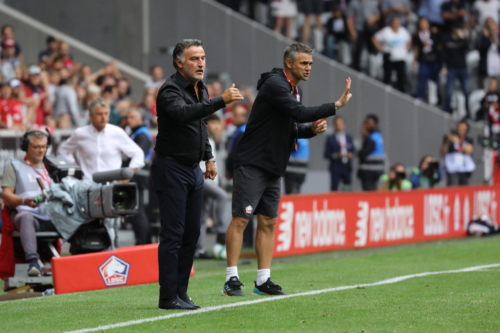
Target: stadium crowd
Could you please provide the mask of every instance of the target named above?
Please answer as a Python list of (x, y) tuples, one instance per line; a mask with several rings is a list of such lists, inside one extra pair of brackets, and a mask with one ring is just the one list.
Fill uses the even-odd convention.
[[(482, 120), (486, 113), (478, 112), (482, 107), (481, 101), (488, 89), (490, 79), (498, 80), (500, 76), (500, 34), (499, 29), (500, 1), (496, 0), (289, 0), (218, 0), (222, 3), (255, 19), (292, 39), (314, 46), (316, 50), (353, 68), (377, 78), (401, 91), (425, 101), (442, 107), (445, 112), (462, 114), (474, 120)], [(460, 85), (460, 92), (455, 89), (457, 81)]]
[[(74, 129), (90, 124), (89, 105), (100, 98), (110, 105), (109, 123), (121, 127), (130, 135), (143, 126), (152, 129), (157, 128), (156, 99), (159, 89), (165, 80), (163, 67), (156, 65), (150, 67), (151, 79), (145, 83), (142, 101), (134, 101), (131, 97), (130, 79), (123, 75), (113, 62), (100, 69), (92, 68), (73, 59), (69, 44), (51, 35), (46, 40), (46, 49), (40, 51), (37, 64), (25, 64), (21, 46), (16, 40), (13, 26), (6, 25), (1, 28), (0, 93), (0, 129), (23, 131), (30, 129), (47, 129), (52, 132), (56, 129)], [(398, 163), (392, 166), (388, 174), (384, 174), (386, 160), (382, 133), (378, 127), (378, 118), (374, 115), (369, 115), (362, 124), (360, 145), (354, 146), (354, 135), (343, 132), (346, 125), (341, 117), (335, 117), (332, 124), (336, 132), (326, 139), (324, 157), (330, 162), (331, 190), (336, 191), (342, 182), (342, 190), (352, 190), (353, 159), (358, 158), (359, 168), (356, 175), (361, 181), (363, 190), (401, 190), (436, 187), (446, 172), (448, 185), (466, 184), (474, 168), (472, 158), (472, 139), (466, 137), (466, 121), (460, 121), (456, 130), (445, 137), (440, 152), (445, 163), (441, 168), (437, 162), (440, 158), (424, 156), (418, 167), (411, 170), (408, 175), (404, 166)], [(221, 175), (224, 181), (216, 180), (215, 186), (208, 186), (205, 194), (207, 201), (204, 219), (211, 221), (206, 226), (213, 226), (220, 243), (224, 243), (224, 234), (221, 228), (227, 197), (226, 190), (231, 190), (232, 166), (235, 151), (245, 130), (245, 125), (255, 97), (255, 90), (243, 85), (240, 91), (245, 100), (233, 103), (209, 117), (207, 127), (216, 152), (223, 158), (218, 164), (224, 163), (225, 175)], [(307, 140), (299, 140), (297, 152), (292, 154), (285, 176), (285, 193), (299, 193), (306, 176), (309, 156)], [(498, 125), (498, 118), (492, 117), (490, 106), (499, 106), (489, 96), (498, 96), (497, 89), (492, 79), (489, 91), (481, 105), (482, 114), (490, 119), (494, 129)], [(386, 16), (394, 12), (393, 18), (386, 17), (385, 21), (402, 27), (411, 23), (411, 12), (406, 12), (393, 0), (395, 7)], [(356, 8), (362, 1), (367, 3), (372, 0), (351, 0), (336, 6), (334, 18), (345, 12), (337, 9), (346, 7), (347, 13), (368, 8), (363, 6)], [(360, 31), (358, 35), (359, 40), (365, 38), (369, 45), (373, 41), (377, 48), (383, 48), (384, 38), (378, 31), (373, 39)], [(207, 86), (210, 98), (221, 95), (224, 89), (219, 81), (208, 81)], [(155, 196), (150, 196), (149, 208), (141, 210), (141, 215), (147, 214), (152, 223), (155, 219)], [(420, 46), (425, 59), (418, 57), (420, 63), (426, 62), (429, 56), (428, 48), (434, 45), (428, 41)], [(430, 76), (435, 72), (433, 67), (420, 64), (419, 68)], [(139, 244), (150, 243), (151, 235), (149, 230), (147, 235), (142, 235)], [(140, 187), (154, 192), (154, 184), (144, 183)], [(400, 74), (400, 65), (392, 61), (390, 67)], [(147, 160), (151, 158), (151, 151), (146, 147), (142, 147)], [(457, 169), (456, 165), (464, 165), (468, 162), (467, 167)], [(204, 237), (198, 246), (203, 250)], [(425, 28), (425, 20), (421, 20), (420, 27)], [(461, 72), (457, 70), (456, 77), (460, 79)], [(330, 55), (329, 46), (323, 49)], [(338, 25), (329, 21), (334, 28)], [(150, 138), (141, 141), (148, 143)], [(344, 41), (353, 40), (352, 36)], [(397, 84), (403, 87), (403, 82)]]

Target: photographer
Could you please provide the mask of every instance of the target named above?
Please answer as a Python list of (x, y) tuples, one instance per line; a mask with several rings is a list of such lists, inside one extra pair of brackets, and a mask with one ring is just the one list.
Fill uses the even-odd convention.
[(442, 174), (441, 170), (439, 166), (439, 162), (433, 157), (429, 155), (425, 155), (421, 160), (418, 168), (414, 168), (411, 175), (411, 181), (413, 189), (423, 189), (432, 188), (436, 187), (442, 178)]
[(383, 174), (379, 179), (379, 183), (383, 184), (377, 189), (380, 191), (389, 191), (408, 190), (412, 190), (412, 183), (406, 179), (406, 170), (404, 165), (398, 163), (393, 165), (390, 170), (388, 174)]
[(444, 164), (447, 175), (447, 186), (462, 185), (468, 185), (469, 179), (471, 174), (475, 169), (475, 164), (472, 158), (473, 150), (474, 150), (472, 138), (466, 136), (469, 128), (468, 123), (464, 120), (462, 120), (457, 123), (456, 129), (444, 137), (440, 152), (444, 159)]

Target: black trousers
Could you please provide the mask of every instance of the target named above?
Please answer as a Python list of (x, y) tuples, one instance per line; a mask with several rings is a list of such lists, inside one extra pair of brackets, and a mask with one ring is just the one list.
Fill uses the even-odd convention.
[(297, 194), (301, 193), (301, 187), (305, 180), (306, 174), (304, 173), (299, 173), (285, 172), (284, 178), (285, 186), (285, 193), (288, 194)]
[(203, 199), (203, 188), (204, 182), (203, 175), (199, 167), (192, 168), (181, 164), (175, 161), (157, 157), (153, 162), (152, 171), (159, 202), (160, 218), (161, 223), (160, 242), (158, 249), (160, 293), (160, 299), (167, 300), (175, 298), (179, 295), (187, 292), (190, 272), (192, 267), (197, 243), (200, 233), (200, 222)]
[(133, 230), (136, 242), (135, 241), (135, 245), (140, 245), (151, 244), (151, 229), (150, 225), (149, 220), (145, 212), (144, 199), (144, 188), (138, 184), (138, 195), (139, 199), (138, 206), (138, 212), (134, 215), (127, 218), (127, 219), (132, 225)]
[(374, 48), (373, 44), (371, 40), (373, 35), (373, 33), (367, 30), (357, 31), (358, 36), (353, 49), (352, 56), (352, 60), (351, 67), (359, 72), (361, 70), (361, 66), (360, 62), (362, 53), (364, 47), (366, 47), (369, 53), (374, 53)]
[(352, 170), (350, 167), (346, 166), (337, 166), (330, 168), (331, 185), (330, 187), (331, 191), (338, 191), (338, 186), (341, 181), (344, 186), (347, 185), (352, 185)]
[(396, 89), (402, 92), (405, 92), (406, 72), (406, 65), (405, 61), (391, 61), (389, 54), (384, 54), (383, 60), (384, 78), (384, 83), (390, 85), (391, 83), (392, 71), (396, 71), (397, 80), (396, 83)]
[(359, 170), (358, 173), (358, 177), (362, 183), (362, 187), (363, 191), (376, 191), (378, 187), (378, 181), (380, 177), (383, 173), (378, 171), (363, 170)]

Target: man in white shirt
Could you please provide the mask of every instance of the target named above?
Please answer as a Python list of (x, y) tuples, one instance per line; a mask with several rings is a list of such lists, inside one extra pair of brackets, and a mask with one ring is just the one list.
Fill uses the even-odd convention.
[(384, 78), (383, 82), (387, 84), (391, 83), (392, 72), (396, 70), (397, 78), (396, 88), (405, 93), (406, 69), (406, 60), (408, 57), (408, 52), (411, 46), (411, 36), (407, 29), (401, 26), (400, 17), (394, 16), (391, 21), (391, 25), (384, 28), (379, 31), (373, 36), (372, 41), (376, 49), (384, 54)]
[(76, 129), (68, 139), (60, 144), (57, 150), (58, 155), (62, 155), (71, 162), (74, 162), (73, 153), (77, 152), (79, 161), (85, 178), (90, 180), (95, 172), (107, 171), (121, 168), (123, 154), (131, 159), (129, 166), (134, 172), (139, 168), (144, 167), (144, 154), (141, 148), (128, 136), (124, 130), (117, 126), (108, 124), (110, 112), (110, 105), (106, 100), (99, 98), (90, 104), (89, 109), (91, 124)]
[[(77, 152), (80, 166), (82, 170), (84, 179), (92, 179), (92, 175), (96, 172), (108, 171), (121, 168), (122, 164), (122, 153), (131, 159), (129, 166), (134, 172), (139, 168), (144, 167), (144, 153), (140, 147), (119, 127), (108, 123), (110, 114), (110, 104), (102, 98), (98, 98), (89, 105), (89, 115), (91, 124), (76, 129), (68, 139), (60, 144), (57, 150), (58, 155), (62, 155), (71, 162), (74, 162), (73, 153)], [(106, 219), (106, 226), (109, 232), (114, 228), (115, 232), (118, 230), (118, 219)], [(111, 239), (114, 239), (114, 247), (118, 247), (117, 233), (114, 235), (110, 234)]]

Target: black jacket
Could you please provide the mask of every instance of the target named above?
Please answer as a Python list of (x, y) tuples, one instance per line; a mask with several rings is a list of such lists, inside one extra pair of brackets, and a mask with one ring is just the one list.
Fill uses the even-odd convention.
[(469, 45), (466, 38), (454, 38), (450, 33), (443, 38), (443, 62), (448, 68), (459, 69), (467, 69), (466, 59), (466, 55), (469, 49)]
[(226, 106), (221, 96), (209, 100), (206, 85), (201, 81), (198, 82), (198, 88), (200, 95), (200, 100), (197, 99), (193, 85), (186, 80), (178, 71), (168, 79), (162, 86), (159, 91), (157, 99), (158, 132), (155, 150), (156, 155), (171, 157), (181, 162), (188, 164), (193, 164), (213, 157), (212, 150), (208, 140), (208, 136), (205, 117)]
[[(327, 138), (325, 146), (324, 154), (324, 158), (329, 160), (330, 164), (329, 168), (332, 170), (338, 168), (345, 168), (352, 169), (352, 161), (348, 159), (347, 163), (343, 163), (342, 159), (338, 158), (338, 155), (341, 151), (341, 147), (337, 140), (336, 134), (332, 134)], [(352, 136), (346, 133), (346, 137), (347, 151), (350, 153), (355, 154), (355, 149)]]
[[(310, 138), (315, 136), (310, 125), (295, 124), (315, 121), (319, 119), (335, 115), (335, 103), (329, 103), (316, 107), (306, 107), (301, 104), (292, 93), (292, 89), (285, 77), (283, 70), (275, 67), (271, 72), (263, 73), (257, 85), (258, 93), (252, 108), (245, 132), (238, 146), (234, 167), (245, 165), (251, 165), (259, 167), (275, 175), (280, 176), (284, 174), (296, 138)], [(299, 88), (299, 96), (303, 97)]]

